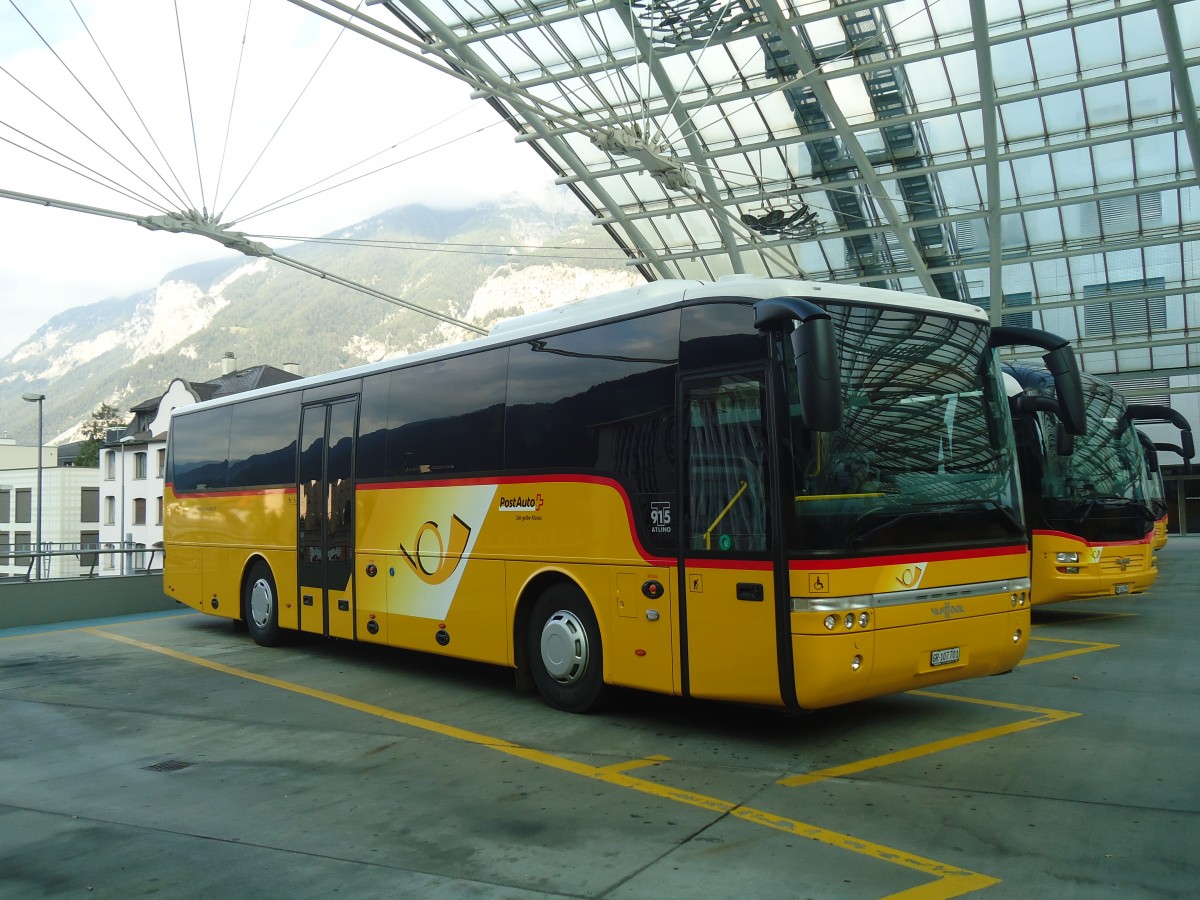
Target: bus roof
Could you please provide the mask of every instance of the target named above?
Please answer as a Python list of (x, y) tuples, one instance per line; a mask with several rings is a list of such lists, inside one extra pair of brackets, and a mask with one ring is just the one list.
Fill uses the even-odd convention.
[(443, 346), (413, 354), (217, 398), (177, 409), (179, 415), (255, 397), (309, 388), (336, 381), (366, 376), (377, 372), (568, 330), (586, 325), (655, 311), (690, 302), (724, 298), (754, 301), (779, 297), (806, 297), (818, 303), (837, 301), (866, 306), (911, 308), (949, 316), (987, 321), (987, 313), (979, 307), (968, 303), (894, 291), (850, 285), (732, 274), (711, 282), (672, 279), (649, 282), (631, 288), (570, 302), (553, 308), (502, 320), (495, 324), (487, 336)]

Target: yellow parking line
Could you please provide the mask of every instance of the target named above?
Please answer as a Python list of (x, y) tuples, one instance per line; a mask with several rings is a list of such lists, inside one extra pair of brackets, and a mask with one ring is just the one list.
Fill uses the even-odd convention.
[(540, 765), (704, 810), (725, 815), (920, 872), (938, 880), (890, 895), (891, 900), (941, 900), (955, 897), (999, 883), (998, 879), (786, 817), (683, 789), (651, 782), (625, 774), (621, 769), (628, 764), (598, 767), (436, 721), (406, 714), (343, 696), (249, 671), (98, 628), (83, 628), (87, 632), (219, 672), (358, 711), (362, 713), (502, 752)]
[(640, 768), (657, 765), (663, 762), (670, 761), (670, 757), (659, 755), (655, 755), (641, 759), (631, 760), (625, 762), (612, 764), (603, 767), (599, 767), (597, 771), (618, 773)]
[(1018, 665), (1022, 666), (1066, 658), (1098, 651), (1119, 648), (1119, 644), (1101, 642), (1046, 638), (1040, 637), (1030, 637), (1030, 641), (1037, 641), (1049, 643), (1076, 645), (1076, 649), (1068, 650), (1031, 657), (1024, 658)]
[(1036, 714), (1032, 717), (1008, 724), (975, 731), (935, 741), (837, 766), (779, 779), (777, 783), (789, 787), (803, 786), (827, 779), (857, 774), (868, 770), (903, 762), (940, 752), (1077, 717), (1082, 713), (1020, 705), (1011, 703), (922, 691), (911, 691), (910, 694)]

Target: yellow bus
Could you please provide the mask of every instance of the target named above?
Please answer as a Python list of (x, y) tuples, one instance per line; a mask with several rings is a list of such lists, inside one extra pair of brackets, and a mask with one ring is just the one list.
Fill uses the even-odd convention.
[[(1012, 424), (993, 346), (1008, 339), (973, 305), (873, 289), (739, 276), (714, 282), (658, 282), (501, 323), (478, 340), (178, 409), (171, 423), (165, 505), (165, 591), (204, 613), (243, 621), (258, 644), (275, 645), (297, 630), (513, 667), (519, 687), (537, 687), (550, 705), (569, 711), (590, 710), (611, 684), (674, 695), (810, 709), (1012, 669), (1024, 653), (1029, 635), (1029, 552), (1021, 516)], [(1045, 341), (1047, 362), (1075, 364), (1067, 343), (1027, 328)]]
[[(1027, 520), (1031, 536), (1033, 604), (1038, 605), (1069, 600), (1140, 593), (1152, 586), (1158, 573), (1153, 550), (1157, 520), (1166, 510), (1155, 505), (1154, 489), (1134, 420), (1161, 417), (1164, 409), (1187, 425), (1186, 420), (1167, 407), (1129, 406), (1107, 382), (1092, 376), (1082, 375), (1087, 421), (1086, 435), (1065, 435), (1055, 408), (1056, 389), (1051, 375), (1039, 367), (1004, 365), (1012, 399)], [(1187, 430), (1183, 441), (1190, 444), (1191, 436)]]
[(1155, 517), (1153, 549), (1158, 551), (1168, 543), (1168, 504), (1158, 455), (1159, 451), (1173, 452), (1183, 458), (1186, 472), (1190, 469), (1190, 461), (1194, 456), (1194, 441), (1190, 424), (1182, 413), (1166, 405), (1150, 404), (1130, 404), (1127, 411), (1134, 422), (1160, 422), (1173, 424), (1180, 430), (1181, 444), (1155, 443), (1152, 438), (1139, 429), (1137, 433), (1143, 451), (1146, 478), (1150, 489), (1150, 504)]
[(1156, 448), (1152, 439), (1139, 429), (1137, 435), (1143, 451), (1144, 475), (1149, 491), (1149, 502), (1155, 518), (1152, 549), (1156, 551), (1165, 547), (1168, 542), (1168, 507), (1163, 479)]

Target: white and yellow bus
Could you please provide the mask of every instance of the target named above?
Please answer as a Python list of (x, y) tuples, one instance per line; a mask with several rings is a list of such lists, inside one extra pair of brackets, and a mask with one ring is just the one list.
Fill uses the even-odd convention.
[[(738, 277), (714, 282), (660, 282), (504, 322), (479, 340), (177, 409), (172, 419), (166, 492), (164, 584), (168, 595), (205, 613), (244, 621), (256, 642), (273, 646), (294, 630), (511, 666), (555, 707), (578, 712), (592, 708), (608, 685), (790, 708), (815, 708), (1012, 669), (1027, 648), (1030, 558), (1021, 514), (1012, 424), (993, 346), (1008, 340), (971, 305), (858, 287)], [(1047, 338), (1047, 360), (1075, 362), (1064, 342)]]
[(1152, 549), (1156, 551), (1165, 547), (1168, 542), (1169, 509), (1166, 498), (1165, 487), (1156, 448), (1152, 439), (1139, 429), (1137, 435), (1143, 451), (1144, 475), (1149, 491), (1149, 503), (1155, 519)]
[(1152, 546), (1155, 551), (1162, 548), (1168, 543), (1168, 526), (1169, 512), (1162, 472), (1158, 455), (1159, 451), (1167, 451), (1179, 455), (1184, 461), (1185, 471), (1190, 471), (1190, 461), (1194, 456), (1194, 441), (1190, 423), (1183, 414), (1169, 406), (1156, 404), (1130, 404), (1127, 411), (1134, 422), (1155, 423), (1169, 423), (1178, 427), (1180, 434), (1180, 444), (1157, 443), (1140, 429), (1137, 433), (1142, 448), (1145, 464), (1145, 473), (1150, 492), (1150, 505), (1155, 516), (1154, 535)]
[[(1165, 516), (1165, 502), (1160, 507), (1154, 500), (1155, 488), (1134, 421), (1163, 418), (1187, 426), (1187, 420), (1166, 406), (1127, 405), (1119, 393), (1099, 377), (1082, 376), (1087, 422), (1086, 435), (1065, 438), (1055, 409), (1056, 388), (1049, 373), (1038, 367), (1005, 365), (1014, 412), (1027, 520), (1031, 535), (1033, 604), (1038, 605), (1069, 600), (1140, 593), (1152, 586), (1158, 574), (1154, 553), (1157, 519)], [(1191, 445), (1190, 429), (1184, 432), (1184, 443)]]

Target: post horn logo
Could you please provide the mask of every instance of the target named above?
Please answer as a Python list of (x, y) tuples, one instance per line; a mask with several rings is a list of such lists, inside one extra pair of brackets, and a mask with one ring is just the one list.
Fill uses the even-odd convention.
[(412, 553), (400, 543), (399, 548), (416, 576), (429, 585), (438, 585), (447, 580), (457, 568), (465, 551), (472, 529), (457, 516), (453, 514), (450, 525), (449, 542), (444, 541), (436, 522), (428, 521), (422, 524), (416, 533)]

